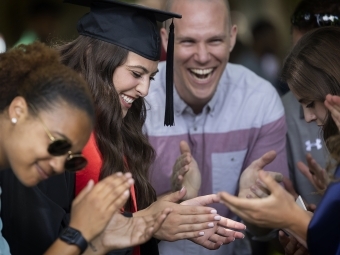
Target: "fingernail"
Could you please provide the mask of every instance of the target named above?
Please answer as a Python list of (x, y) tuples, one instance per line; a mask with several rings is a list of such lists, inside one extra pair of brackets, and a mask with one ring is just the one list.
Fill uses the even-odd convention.
[(246, 238), (245, 237), (245, 235), (243, 235), (242, 239)]
[(184, 190), (184, 186), (183, 186), (180, 191), (181, 194)]
[(209, 222), (208, 227), (214, 227), (214, 223), (210, 223)]
[(127, 197), (128, 195), (129, 197), (129, 190), (127, 190), (122, 194)]
[(134, 179), (129, 179), (128, 182), (131, 186), (132, 185), (134, 184)]
[(115, 175), (120, 176), (124, 175), (121, 173), (123, 172), (119, 172)]
[(213, 218), (218, 221), (221, 220), (221, 216), (218, 215)]
[(212, 214), (216, 214), (218, 212), (214, 209), (210, 211)]
[(132, 176), (133, 175), (129, 172), (127, 173), (125, 173), (125, 177), (127, 178), (131, 178)]
[(204, 236), (205, 233), (203, 232), (199, 232), (200, 237), (201, 236)]

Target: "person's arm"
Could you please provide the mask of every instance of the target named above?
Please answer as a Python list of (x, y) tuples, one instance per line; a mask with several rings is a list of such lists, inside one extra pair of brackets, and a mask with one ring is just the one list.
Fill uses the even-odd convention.
[(116, 212), (102, 233), (94, 239), (92, 240), (84, 254), (88, 255), (93, 254), (91, 255), (105, 254), (111, 251), (124, 249), (129, 247), (133, 247), (139, 245), (148, 241), (156, 231), (160, 228), (167, 216), (171, 213), (171, 209), (165, 208), (164, 210), (155, 214), (141, 217), (135, 216), (134, 218), (132, 213), (126, 213), (125, 212), (123, 216), (120, 212)]
[(201, 186), (201, 174), (197, 163), (195, 159), (191, 154), (190, 147), (186, 141), (181, 141), (179, 147), (180, 147), (181, 155), (177, 159), (174, 165), (171, 180), (172, 187), (172, 191), (176, 191), (180, 190), (183, 186), (186, 188), (187, 192), (183, 200), (185, 200), (197, 197)]
[(316, 190), (320, 193), (324, 193), (324, 192), (331, 181), (326, 170), (319, 165), (312, 156), (309, 152), (306, 156), (307, 165), (302, 162), (301, 161), (297, 163), (297, 166), (300, 172), (309, 180)]
[(129, 189), (133, 182), (130, 174), (117, 173), (104, 179), (95, 185), (93, 181), (89, 181), (87, 185), (73, 201), (72, 206), (70, 224), (60, 236), (44, 254), (46, 255), (63, 254), (79, 254), (87, 248), (87, 243), (91, 241), (102, 232), (116, 211), (123, 207), (129, 196)]
[[(264, 169), (270, 171), (277, 172), (284, 176), (288, 177), (289, 175), (286, 151), (286, 134), (287, 130), (286, 125), (286, 120), (284, 114), (284, 109), (281, 101), (275, 90), (270, 90), (265, 98), (263, 98), (263, 102), (259, 106), (259, 114), (262, 114), (262, 123), (260, 128), (259, 126), (259, 133), (255, 142), (248, 152), (246, 160), (244, 164), (245, 168), (269, 151), (275, 151), (276, 156), (262, 167)], [(245, 222), (247, 226), (247, 230), (254, 236), (258, 238), (264, 237), (269, 240), (276, 235), (266, 235), (272, 231), (272, 229), (262, 229), (249, 223)], [(240, 177), (239, 196), (243, 198), (253, 192), (245, 192), (242, 186), (241, 181), (242, 176)], [(249, 179), (248, 182), (252, 182), (252, 185), (256, 184), (256, 179)], [(259, 188), (256, 190), (266, 192), (266, 190), (262, 189), (260, 185), (255, 185)], [(246, 189), (250, 188), (248, 185)], [(252, 196), (256, 198), (256, 195)]]
[(199, 206), (182, 206), (177, 203), (184, 198), (186, 191), (184, 187), (181, 190), (162, 197), (145, 209), (135, 212), (133, 216), (144, 216), (157, 213), (167, 208), (171, 208), (172, 212), (167, 218), (161, 227), (154, 235), (154, 237), (160, 240), (174, 241), (182, 239), (197, 237), (203, 235), (203, 231), (201, 230), (212, 228), (212, 226), (208, 224), (216, 222), (215, 217), (218, 216), (216, 211), (213, 207)]
[(279, 240), (281, 244), (285, 251), (285, 254), (288, 255), (309, 255), (309, 252), (306, 247), (305, 247), (297, 241), (298, 240), (291, 235), (288, 235), (282, 231), (279, 231)]
[(299, 240), (306, 242), (306, 239), (308, 226), (312, 216), (306, 211), (300, 208), (295, 202), (294, 198), (270, 176), (267, 172), (260, 170), (258, 175), (260, 179), (266, 186), (270, 193), (270, 195), (261, 199), (251, 199), (235, 197), (225, 192), (218, 193), (222, 202), (231, 210), (245, 221), (260, 227), (271, 228), (286, 229)]
[(334, 121), (336, 124), (340, 132), (340, 97), (337, 95), (332, 95), (328, 94), (324, 103), (327, 108), (330, 112)]
[(57, 239), (48, 250), (49, 251), (46, 251), (44, 255), (55, 255), (59, 254), (68, 255), (77, 255), (81, 254), (81, 251), (79, 247), (75, 245), (68, 244), (63, 241), (59, 239)]
[[(247, 199), (256, 198), (262, 198), (268, 196), (269, 192), (258, 182), (259, 176), (258, 174), (261, 169), (262, 171), (264, 167), (269, 164), (275, 159), (276, 155), (275, 151), (271, 151), (266, 153), (261, 157), (253, 162), (245, 169), (241, 175), (239, 183), (239, 192), (238, 196), (242, 198), (249, 198)], [(267, 239), (272, 239), (272, 229), (268, 228), (261, 228), (249, 222), (244, 221), (247, 226), (247, 231), (253, 235), (259, 237)], [(273, 172), (268, 172), (277, 182), (281, 182), (283, 180), (283, 176), (281, 173)]]
[[(236, 231), (239, 230), (241, 231), (246, 229), (245, 225), (241, 223), (224, 217), (220, 217), (220, 219), (214, 227), (210, 229), (204, 230), (205, 234), (204, 236), (194, 238), (190, 238), (189, 240), (206, 248), (211, 250), (218, 249), (221, 245), (226, 244), (232, 242), (236, 239), (242, 239), (246, 236), (242, 232)], [(219, 202), (219, 197), (215, 194), (209, 194), (211, 195), (202, 196), (198, 197), (188, 200), (182, 202), (181, 205), (198, 206), (205, 206), (210, 204)]]
[(185, 189), (182, 190), (163, 197), (161, 200), (154, 203), (149, 207), (134, 214), (135, 215), (144, 215), (154, 211), (161, 210), (164, 206), (171, 207), (172, 211), (158, 231), (154, 235), (154, 237), (160, 240), (173, 241), (184, 239), (188, 239), (208, 249), (218, 249), (223, 244), (227, 244), (235, 240), (235, 238), (243, 238), (244, 234), (235, 230), (244, 230), (245, 226), (242, 224), (220, 216), (214, 208), (208, 207), (205, 205), (218, 202), (218, 198), (215, 194), (199, 197), (185, 201), (180, 204), (175, 204), (185, 196)]

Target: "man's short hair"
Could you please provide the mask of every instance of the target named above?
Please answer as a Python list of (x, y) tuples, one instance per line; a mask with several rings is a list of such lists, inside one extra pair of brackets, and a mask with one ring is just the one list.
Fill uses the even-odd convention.
[[(225, 3), (227, 9), (229, 24), (229, 28), (230, 28), (232, 24), (230, 12), (230, 8), (229, 1), (227, 0), (220, 0)], [(177, 1), (175, 0), (166, 0), (164, 8), (165, 11), (170, 12), (171, 12), (172, 4), (173, 6), (174, 1)], [(211, 0), (199, 0), (202, 1), (213, 1)], [(180, 0), (178, 1), (182, 1), (184, 0)]]

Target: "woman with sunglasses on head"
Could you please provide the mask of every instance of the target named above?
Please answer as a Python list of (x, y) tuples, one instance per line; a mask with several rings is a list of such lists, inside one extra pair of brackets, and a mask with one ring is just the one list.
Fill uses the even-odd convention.
[[(260, 177), (266, 188), (271, 192), (267, 198), (247, 200), (236, 198), (224, 192), (220, 194), (222, 202), (243, 219), (261, 226), (286, 229), (290, 233), (297, 237), (300, 242), (307, 246), (310, 254), (340, 254), (340, 221), (338, 216), (340, 209), (340, 184), (338, 180), (340, 176), (339, 144), (340, 138), (339, 134), (340, 98), (340, 61), (340, 27), (324, 27), (312, 31), (303, 36), (286, 59), (283, 71), (283, 78), (288, 84), (293, 94), (303, 107), (306, 122), (314, 122), (322, 128), (323, 136), (330, 154), (339, 166), (334, 173), (330, 173), (333, 177), (333, 181), (328, 187), (313, 216), (302, 209), (296, 204), (292, 196), (262, 171)], [(333, 169), (331, 163), (329, 169)]]
[[(88, 140), (93, 127), (95, 113), (91, 96), (86, 83), (77, 73), (61, 64), (57, 53), (40, 43), (35, 43), (28, 46), (21, 46), (0, 55), (0, 169), (3, 170), (11, 168), (18, 179), (24, 186), (31, 187), (52, 176), (60, 174), (66, 170), (72, 172), (83, 169), (87, 163), (81, 152)], [(125, 203), (128, 198), (130, 185), (134, 182), (129, 174), (116, 173), (94, 186), (94, 181), (89, 181), (85, 188), (73, 202), (69, 226), (65, 228), (63, 233), (48, 250), (45, 254), (79, 254), (87, 248), (87, 243), (97, 237), (104, 229), (114, 213), (118, 209)], [(9, 247), (2, 237), (0, 244), (0, 254), (9, 254)], [(22, 233), (27, 236), (31, 233)], [(25, 210), (20, 213), (25, 214)]]

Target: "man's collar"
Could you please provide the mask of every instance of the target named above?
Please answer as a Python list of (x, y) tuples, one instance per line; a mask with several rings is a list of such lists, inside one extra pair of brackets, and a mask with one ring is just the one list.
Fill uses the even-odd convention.
[(177, 91), (176, 86), (174, 86), (174, 107), (175, 115), (179, 116), (180, 115), (181, 115), (188, 106), (180, 97)]
[[(204, 106), (203, 110), (204, 112), (208, 112), (209, 114), (213, 115), (218, 101), (220, 97), (222, 97), (224, 94), (220, 85), (218, 84), (215, 92), (211, 100)], [(180, 97), (177, 91), (176, 86), (174, 86), (174, 108), (175, 114), (179, 116), (180, 115), (189, 107), (185, 101)]]

